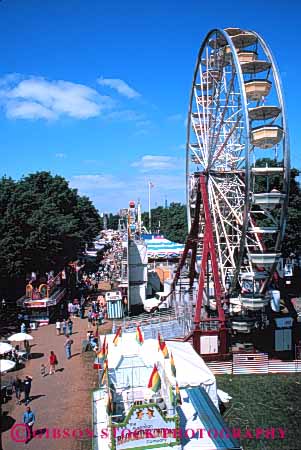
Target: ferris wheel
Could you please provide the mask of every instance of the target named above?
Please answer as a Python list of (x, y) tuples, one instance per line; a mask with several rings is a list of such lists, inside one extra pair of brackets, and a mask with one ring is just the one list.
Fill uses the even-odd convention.
[[(264, 296), (275, 271), (280, 257), (281, 246), (284, 234), (288, 199), (290, 165), (289, 160), (289, 141), (282, 87), (278, 69), (271, 51), (266, 43), (258, 33), (237, 28), (215, 29), (208, 33), (200, 48), (194, 73), (189, 105), (186, 152), (187, 209), (189, 226), (198, 223), (198, 246), (201, 254), (204, 238), (208, 233), (208, 220), (214, 243), (214, 256), (209, 264), (214, 265), (216, 259), (216, 268), (222, 291), (230, 293), (243, 292), (251, 285), (252, 298), (245, 296), (244, 307), (254, 310), (263, 308), (266, 303)], [(205, 207), (207, 203), (209, 213), (206, 220)]]

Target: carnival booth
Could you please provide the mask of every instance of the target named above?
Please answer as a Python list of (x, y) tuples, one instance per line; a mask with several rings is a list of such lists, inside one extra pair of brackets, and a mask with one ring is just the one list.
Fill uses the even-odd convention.
[(56, 276), (49, 276), (47, 281), (46, 279), (40, 282), (37, 280), (31, 280), (26, 286), (25, 296), (21, 297), (17, 302), (17, 304), (22, 310), (23, 319), (29, 321), (31, 329), (35, 329), (37, 326), (46, 325), (54, 318), (66, 293), (64, 285), (65, 274), (61, 272)]
[[(114, 448), (115, 450), (171, 448), (175, 450), (195, 448), (210, 450), (217, 449), (221, 450), (240, 449), (239, 445), (230, 437), (210, 436), (205, 433), (201, 439), (196, 435), (187, 437), (186, 430), (209, 429), (222, 429), (226, 427), (219, 413), (217, 391), (215, 377), (202, 359), (193, 349), (189, 343), (165, 341), (159, 334), (158, 339), (144, 340), (142, 331), (138, 325), (136, 333), (122, 333), (121, 326), (114, 335), (108, 335), (100, 344), (101, 349), (99, 356), (103, 362), (100, 372), (100, 388), (93, 393), (94, 450)], [(105, 437), (102, 431), (109, 430)]]

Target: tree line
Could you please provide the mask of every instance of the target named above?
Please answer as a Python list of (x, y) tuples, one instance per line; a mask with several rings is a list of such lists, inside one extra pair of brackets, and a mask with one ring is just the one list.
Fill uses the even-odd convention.
[(101, 221), (98, 212), (88, 197), (78, 195), (77, 189), (71, 189), (65, 179), (59, 175), (54, 176), (47, 172), (37, 172), (24, 177), (17, 181), (6, 177), (0, 178), (0, 288), (10, 283), (24, 282), (27, 273), (34, 271), (41, 273), (52, 270), (61, 270), (68, 261), (76, 259), (79, 251), (85, 248), (86, 243), (90, 243), (100, 231)]
[[(79, 195), (76, 189), (71, 189), (64, 178), (57, 175), (53, 176), (48, 172), (38, 172), (24, 177), (17, 181), (3, 176), (0, 180), (0, 288), (7, 284), (24, 282), (26, 274), (32, 271), (46, 272), (53, 269), (60, 270), (68, 261), (76, 259), (79, 252), (92, 242), (103, 226), (103, 222), (93, 204), (87, 197)], [(184, 243), (187, 236), (187, 228), (186, 205), (174, 202), (167, 207), (160, 206), (152, 210), (152, 232), (162, 234), (168, 239), (175, 242)], [(299, 174), (299, 170), (291, 169), (290, 191), (286, 231), (283, 246), (283, 253), (286, 257), (291, 253), (301, 254), (301, 190), (297, 178)], [(118, 229), (119, 216), (114, 214), (108, 214), (108, 228)], [(142, 217), (143, 224), (149, 229), (148, 212), (143, 212)], [(277, 177), (271, 181), (273, 185), (281, 190), (281, 182)], [(263, 160), (262, 164), (272, 165), (271, 160)], [(266, 183), (259, 179), (257, 183)]]

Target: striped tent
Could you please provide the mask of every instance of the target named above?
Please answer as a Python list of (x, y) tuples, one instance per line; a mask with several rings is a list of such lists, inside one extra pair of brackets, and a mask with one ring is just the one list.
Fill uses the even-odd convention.
[(184, 250), (184, 245), (176, 243), (166, 239), (161, 236), (153, 236), (152, 234), (151, 238), (147, 238), (144, 235), (143, 237), (147, 246), (147, 257), (157, 259), (164, 258), (179, 258)]

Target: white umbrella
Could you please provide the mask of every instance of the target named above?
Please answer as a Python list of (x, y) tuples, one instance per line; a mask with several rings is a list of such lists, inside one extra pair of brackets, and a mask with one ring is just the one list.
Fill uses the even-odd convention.
[(0, 342), (0, 355), (7, 353), (11, 351), (12, 351), (12, 346), (10, 344), (2, 342)]
[(29, 340), (33, 340), (33, 337), (30, 335), (26, 333), (17, 333), (15, 334), (14, 334), (8, 338), (9, 341), (13, 341), (18, 342)]
[(6, 372), (13, 369), (15, 367), (16, 363), (13, 361), (4, 359), (0, 359), (0, 373)]

